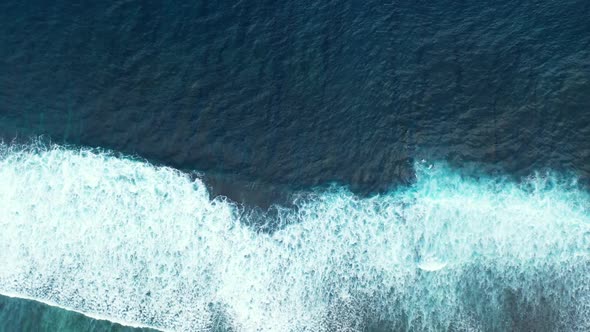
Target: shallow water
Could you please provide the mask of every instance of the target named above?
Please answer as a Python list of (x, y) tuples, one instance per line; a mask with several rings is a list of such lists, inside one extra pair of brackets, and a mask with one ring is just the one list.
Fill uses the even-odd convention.
[(77, 313), (52, 306), (36, 301), (19, 298), (13, 298), (0, 295), (0, 331), (30, 331), (49, 332), (58, 331), (65, 332), (86, 331), (139, 332), (150, 332), (155, 330), (144, 328), (134, 328), (111, 322), (107, 320), (94, 319)]

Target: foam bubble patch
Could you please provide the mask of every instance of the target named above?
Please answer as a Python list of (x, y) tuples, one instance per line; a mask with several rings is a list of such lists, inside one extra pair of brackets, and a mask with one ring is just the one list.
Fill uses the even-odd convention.
[(110, 317), (116, 321), (174, 331), (197, 330), (273, 331), (456, 330), (590, 330), (590, 200), (587, 193), (555, 176), (533, 176), (520, 184), (493, 178), (467, 178), (441, 165), (425, 167), (418, 163), (416, 184), (385, 194), (361, 199), (343, 188), (336, 188), (295, 200), (295, 208), (275, 207), (278, 213), (267, 215), (264, 223), (277, 226), (274, 232), (258, 232), (242, 207), (222, 198), (211, 198), (203, 183), (173, 169), (115, 156), (111, 153), (81, 149), (0, 146), (0, 293), (41, 300), (91, 315)]

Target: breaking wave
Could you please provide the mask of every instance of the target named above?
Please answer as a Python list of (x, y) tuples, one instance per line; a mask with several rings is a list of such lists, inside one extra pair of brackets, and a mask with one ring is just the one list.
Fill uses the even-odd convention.
[[(295, 199), (293, 207), (273, 206), (275, 213), (255, 214), (222, 197), (211, 198), (203, 183), (182, 172), (96, 150), (50, 147), (1, 145), (0, 150), (0, 293), (35, 299), (99, 317), (167, 330), (308, 331), (419, 330), (589, 330), (590, 322), (590, 196), (575, 184), (552, 175), (535, 175), (519, 183), (491, 177), (466, 177), (440, 163), (433, 167), (417, 163), (415, 184), (384, 194), (362, 199), (340, 186)], [(257, 230), (259, 224), (273, 225), (273, 232)]]

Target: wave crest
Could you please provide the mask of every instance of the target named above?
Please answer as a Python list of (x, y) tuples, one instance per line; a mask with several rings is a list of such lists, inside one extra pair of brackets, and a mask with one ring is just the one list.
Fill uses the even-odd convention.
[(302, 331), (363, 330), (369, 328), (423, 330), (555, 329), (578, 330), (590, 329), (590, 234), (589, 195), (572, 184), (552, 176), (534, 176), (520, 184), (496, 178), (466, 178), (442, 165), (432, 167), (417, 163), (417, 183), (383, 195), (361, 198), (338, 186), (295, 201), (295, 208), (275, 207), (278, 213), (264, 217), (266, 224), (277, 225), (274, 232), (260, 232), (251, 227), (253, 214), (243, 213), (243, 208), (223, 198), (211, 198), (204, 184), (176, 170), (115, 156), (111, 153), (85, 149), (13, 147), (2, 145), (0, 159), (0, 292), (48, 301), (73, 310), (166, 330), (215, 330), (219, 325), (237, 330)]

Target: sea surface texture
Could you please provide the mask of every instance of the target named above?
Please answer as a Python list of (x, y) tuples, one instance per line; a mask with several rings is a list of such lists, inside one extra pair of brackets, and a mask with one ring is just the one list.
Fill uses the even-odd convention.
[(542, 1), (307, 1), (17, 1), (0, 1), (0, 331), (590, 331), (590, 0)]

